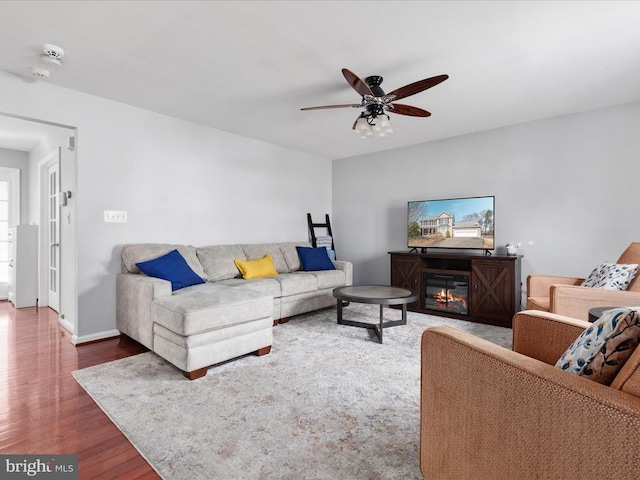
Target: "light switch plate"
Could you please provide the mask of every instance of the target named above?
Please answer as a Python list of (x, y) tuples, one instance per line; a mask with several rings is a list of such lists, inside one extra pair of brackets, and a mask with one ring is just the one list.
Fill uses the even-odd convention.
[(117, 223), (127, 223), (127, 211), (104, 210), (104, 222)]

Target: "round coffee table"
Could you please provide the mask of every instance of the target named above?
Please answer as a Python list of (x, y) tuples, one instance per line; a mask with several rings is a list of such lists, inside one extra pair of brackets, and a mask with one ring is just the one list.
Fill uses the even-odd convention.
[[(379, 341), (379, 343), (383, 343), (383, 328), (401, 325), (406, 325), (406, 320), (407, 304), (416, 301), (418, 297), (417, 293), (401, 287), (370, 285), (362, 286), (344, 286), (333, 289), (333, 295), (337, 300), (337, 323), (343, 325), (355, 326), (374, 330)], [(344, 319), (342, 315), (342, 311), (343, 301), (349, 302), (371, 304), (376, 304), (380, 305), (380, 311), (379, 324), (375, 324)], [(386, 305), (402, 305), (402, 319), (393, 321), (384, 322), (383, 313), (383, 307)]]

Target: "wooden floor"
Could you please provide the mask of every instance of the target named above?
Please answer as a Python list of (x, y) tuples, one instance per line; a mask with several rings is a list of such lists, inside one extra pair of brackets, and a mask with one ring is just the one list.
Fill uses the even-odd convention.
[(71, 375), (72, 371), (140, 353), (147, 349), (127, 338), (114, 339), (76, 347), (70, 343), (70, 335), (58, 325), (56, 313), (47, 308), (31, 308), (15, 309), (11, 303), (1, 302), (0, 307), (0, 454), (78, 454), (80, 479), (156, 479), (160, 478)]

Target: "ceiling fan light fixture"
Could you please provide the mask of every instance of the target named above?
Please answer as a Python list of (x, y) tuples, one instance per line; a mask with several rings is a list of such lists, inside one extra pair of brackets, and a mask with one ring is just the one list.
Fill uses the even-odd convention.
[(354, 132), (364, 139), (368, 138), (373, 136), (372, 128), (365, 117), (361, 116), (357, 120), (354, 127)]
[(449, 75), (441, 75), (424, 79), (404, 86), (386, 94), (380, 85), (384, 79), (380, 76), (367, 76), (364, 81), (350, 70), (343, 68), (342, 72), (347, 83), (362, 97), (361, 104), (328, 105), (302, 108), (301, 110), (317, 110), (321, 109), (353, 107), (364, 109), (353, 125), (353, 131), (363, 138), (370, 138), (375, 132), (378, 136), (384, 137), (393, 133), (389, 116), (384, 112), (389, 111), (395, 114), (416, 117), (430, 117), (431, 113), (421, 108), (410, 105), (391, 103), (398, 100), (414, 95), (437, 85), (448, 79)]
[(389, 116), (385, 114), (381, 114), (377, 115), (372, 115), (372, 128), (375, 133), (380, 137), (384, 137), (393, 133)]
[(389, 116), (385, 114), (384, 114), (377, 116), (377, 122), (376, 122), (380, 127), (381, 129), (385, 129), (390, 128), (391, 125)]

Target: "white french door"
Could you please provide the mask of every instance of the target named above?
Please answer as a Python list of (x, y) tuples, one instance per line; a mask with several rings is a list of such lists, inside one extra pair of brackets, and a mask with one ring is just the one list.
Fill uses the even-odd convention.
[(48, 168), (48, 241), (49, 245), (48, 274), (48, 306), (59, 313), (60, 295), (59, 289), (60, 283), (60, 225), (59, 221), (60, 211), (58, 196), (60, 189), (59, 160), (57, 161)]

